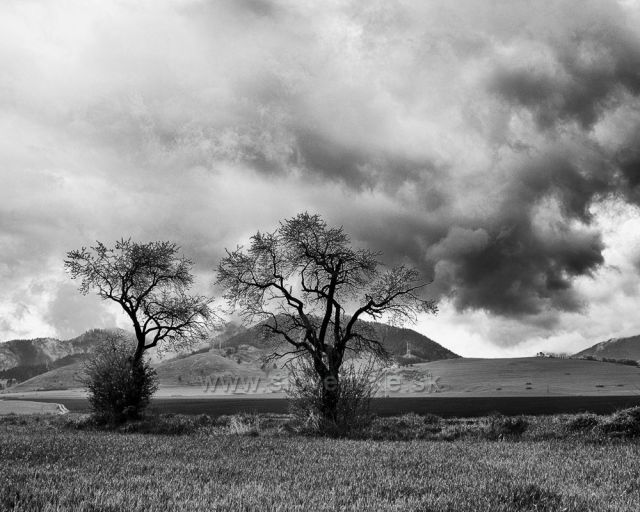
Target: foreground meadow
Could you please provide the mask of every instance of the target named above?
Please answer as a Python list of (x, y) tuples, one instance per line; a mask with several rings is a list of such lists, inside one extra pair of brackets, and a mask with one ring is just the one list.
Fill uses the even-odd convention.
[[(571, 435), (553, 438), (555, 417), (542, 419), (518, 439), (491, 440), (485, 437), (457, 435), (404, 441), (376, 440), (341, 440), (300, 436), (280, 427), (268, 428), (230, 418), (220, 422), (206, 418), (188, 420), (188, 428), (174, 417), (162, 434), (151, 433), (162, 421), (147, 425), (145, 433), (125, 429), (117, 432), (82, 427), (81, 421), (66, 418), (8, 416), (0, 419), (0, 510), (134, 511), (139, 510), (392, 510), (449, 511), (591, 510), (636, 511), (640, 502), (640, 443), (629, 439), (600, 440)], [(443, 432), (462, 432), (476, 427), (468, 420), (450, 421)], [(413, 432), (421, 419), (413, 417), (408, 420)], [(426, 433), (433, 421), (425, 422)], [(400, 420), (395, 427), (409, 424)]]

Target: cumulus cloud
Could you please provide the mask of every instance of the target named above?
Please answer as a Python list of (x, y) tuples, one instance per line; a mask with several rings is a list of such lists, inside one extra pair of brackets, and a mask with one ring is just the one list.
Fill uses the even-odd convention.
[[(539, 341), (559, 336), (595, 307), (592, 294), (610, 268), (611, 244), (626, 244), (604, 232), (605, 205), (639, 203), (640, 42), (638, 6), (630, 2), (570, 1), (516, 2), (355, 2), (162, 0), (111, 4), (70, 0), (60, 5), (34, 1), (4, 3), (0, 8), (0, 28), (5, 36), (0, 49), (0, 154), (4, 187), (0, 191), (0, 282), (6, 291), (0, 294), (0, 337), (47, 329), (62, 336), (113, 318), (103, 304), (79, 305), (61, 269), (65, 251), (100, 240), (107, 242), (122, 237), (176, 240), (197, 263), (200, 291), (207, 290), (221, 251), (301, 210), (317, 211), (333, 223), (344, 225), (356, 242), (382, 251), (390, 264), (404, 261), (418, 266), (432, 283), (430, 291), (446, 303), (438, 325), (468, 325), (466, 332), (482, 332), (485, 346), (522, 346), (520, 338)], [(18, 330), (14, 308), (18, 296), (35, 314), (31, 329)], [(47, 283), (48, 292), (37, 300), (29, 290), (33, 283)], [(637, 268), (637, 257), (624, 275)], [(636, 299), (630, 291), (625, 304)]]

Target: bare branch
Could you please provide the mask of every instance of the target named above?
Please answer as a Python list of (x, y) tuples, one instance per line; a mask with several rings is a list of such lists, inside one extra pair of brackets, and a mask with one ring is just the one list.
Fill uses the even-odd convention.
[(138, 345), (134, 358), (139, 359), (145, 351), (164, 341), (176, 347), (190, 344), (197, 339), (207, 336), (218, 317), (211, 307), (213, 299), (202, 296), (191, 296), (186, 293), (193, 283), (192, 262), (183, 256), (178, 256), (180, 247), (172, 242), (160, 241), (143, 244), (121, 239), (110, 249), (100, 242), (89, 250), (85, 248), (68, 252), (65, 267), (72, 279), (80, 279), (79, 289), (83, 295), (94, 289), (102, 299), (115, 301), (122, 307), (132, 321)]
[[(414, 321), (421, 312), (433, 313), (437, 311), (435, 302), (419, 296), (426, 284), (420, 282), (417, 270), (401, 266), (386, 270), (378, 260), (379, 254), (363, 249), (355, 249), (341, 227), (332, 229), (317, 215), (304, 213), (282, 222), (274, 233), (258, 233), (252, 237), (248, 248), (240, 247), (226, 253), (217, 268), (217, 282), (226, 289), (225, 297), (231, 309), (238, 310), (249, 321), (265, 321), (265, 326), (272, 336), (278, 336), (292, 348), (286, 354), (308, 353), (313, 356), (316, 369), (320, 373), (336, 375), (344, 358), (345, 351), (366, 351), (382, 357), (385, 353), (384, 346), (367, 330), (366, 323), (358, 321), (364, 317), (374, 320), (390, 317), (393, 322)], [(351, 306), (353, 312), (350, 317), (344, 314)]]

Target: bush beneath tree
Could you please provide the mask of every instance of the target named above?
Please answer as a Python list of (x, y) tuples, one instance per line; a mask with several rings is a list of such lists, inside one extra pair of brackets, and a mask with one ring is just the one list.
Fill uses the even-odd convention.
[(84, 374), (81, 380), (88, 392), (88, 399), (94, 418), (99, 422), (113, 424), (118, 424), (140, 418), (158, 387), (156, 372), (145, 359), (135, 362), (133, 356), (132, 343), (123, 336), (113, 335), (103, 344), (97, 347), (94, 353), (84, 366)]
[[(353, 436), (363, 432), (371, 425), (373, 418), (370, 408), (371, 400), (376, 391), (377, 373), (373, 363), (366, 363), (359, 367), (352, 363), (342, 366), (338, 382), (326, 381), (320, 378), (308, 358), (300, 357), (291, 367), (290, 385), (287, 391), (292, 417), (302, 432), (339, 437)], [(323, 408), (324, 404), (323, 394), (326, 386), (335, 386), (337, 401), (335, 419), (328, 419)]]

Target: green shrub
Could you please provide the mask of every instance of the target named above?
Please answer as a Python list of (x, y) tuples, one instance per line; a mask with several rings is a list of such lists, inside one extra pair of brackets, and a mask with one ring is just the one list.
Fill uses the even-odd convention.
[(129, 420), (140, 418), (142, 413), (149, 403), (158, 386), (155, 371), (145, 359), (134, 364), (130, 342), (121, 335), (111, 335), (103, 344), (99, 345), (86, 363), (81, 381), (87, 390), (90, 407), (96, 421), (111, 424), (119, 424)]

